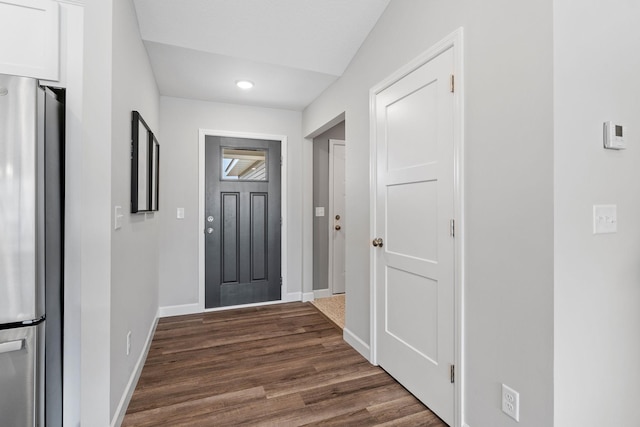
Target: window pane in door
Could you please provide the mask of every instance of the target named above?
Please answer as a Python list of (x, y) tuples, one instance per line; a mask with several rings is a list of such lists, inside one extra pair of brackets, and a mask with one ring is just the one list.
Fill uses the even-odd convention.
[(222, 147), (222, 175), (221, 180), (251, 181), (267, 181), (267, 151), (259, 149), (245, 149)]

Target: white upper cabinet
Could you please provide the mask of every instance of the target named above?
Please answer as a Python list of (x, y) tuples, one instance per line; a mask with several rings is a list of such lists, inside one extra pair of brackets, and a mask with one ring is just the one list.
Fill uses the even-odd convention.
[(0, 73), (31, 77), (55, 81), (59, 80), (59, 6), (57, 2), (52, 0), (0, 0)]

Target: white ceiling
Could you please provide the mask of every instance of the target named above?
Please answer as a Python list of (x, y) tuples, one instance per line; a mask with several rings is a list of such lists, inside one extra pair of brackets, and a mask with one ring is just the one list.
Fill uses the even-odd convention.
[[(390, 0), (134, 0), (140, 29), (161, 94), (168, 96), (297, 110), (302, 110), (343, 73)], [(256, 86), (249, 92), (235, 87), (235, 80), (250, 79)]]

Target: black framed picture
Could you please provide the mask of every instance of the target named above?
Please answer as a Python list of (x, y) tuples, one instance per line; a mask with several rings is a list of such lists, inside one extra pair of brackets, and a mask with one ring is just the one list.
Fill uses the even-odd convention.
[(131, 213), (140, 213), (158, 211), (159, 177), (159, 145), (158, 141), (148, 125), (138, 111), (132, 111), (132, 139), (131, 162)]
[(159, 211), (159, 166), (160, 146), (158, 140), (152, 132), (152, 140), (150, 154), (150, 159), (151, 163), (150, 174), (151, 172), (150, 179), (151, 184), (150, 187), (150, 193), (151, 199), (150, 203), (151, 211)]

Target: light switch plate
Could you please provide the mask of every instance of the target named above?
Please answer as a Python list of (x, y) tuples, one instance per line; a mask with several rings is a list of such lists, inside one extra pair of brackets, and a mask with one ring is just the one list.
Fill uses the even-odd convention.
[(593, 234), (617, 233), (617, 205), (593, 205)]
[(114, 230), (119, 230), (122, 226), (122, 220), (123, 216), (122, 211), (122, 207), (120, 206), (115, 206), (114, 211)]
[(184, 208), (177, 208), (177, 219), (184, 219), (185, 211), (184, 213)]
[(325, 212), (324, 207), (316, 207), (315, 210), (315, 216), (318, 217), (323, 217), (325, 216)]

